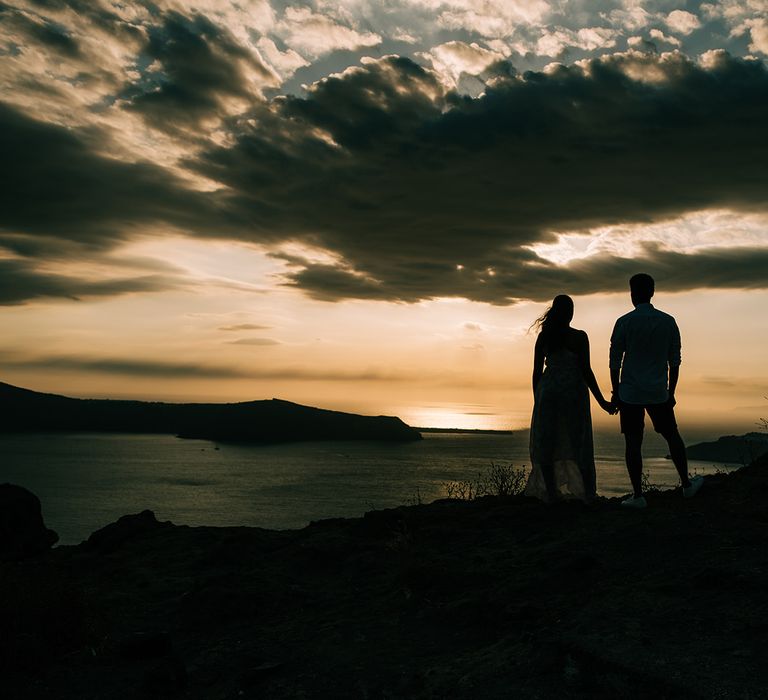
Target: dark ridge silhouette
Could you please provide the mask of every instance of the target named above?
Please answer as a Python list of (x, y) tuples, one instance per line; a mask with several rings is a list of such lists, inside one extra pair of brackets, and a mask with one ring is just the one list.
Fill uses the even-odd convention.
[(768, 452), (768, 433), (751, 432), (740, 436), (732, 435), (719, 437), (716, 441), (698, 443), (688, 447), (686, 451), (689, 459), (744, 464), (749, 463)]
[(324, 440), (359, 440), (408, 441), (421, 439), (420, 433), (395, 416), (366, 416), (309, 407), (277, 399), (221, 404), (187, 403), (182, 404), (119, 400), (76, 399), (57, 395), (39, 393), (0, 382), (0, 432), (32, 432), (61, 431), (145, 433), (169, 433), (184, 437), (219, 441), (269, 443)]

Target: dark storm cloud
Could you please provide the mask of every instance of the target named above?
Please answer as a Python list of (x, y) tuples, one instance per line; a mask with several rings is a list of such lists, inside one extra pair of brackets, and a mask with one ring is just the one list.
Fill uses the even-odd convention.
[(140, 63), (150, 68), (156, 61), (160, 66), (155, 72), (145, 70), (140, 81), (126, 89), (123, 98), (128, 100), (127, 108), (141, 112), (155, 127), (172, 131), (178, 124), (193, 124), (207, 116), (219, 116), (222, 98), (231, 97), (254, 99), (254, 94), (244, 72), (249, 69), (265, 82), (274, 82), (276, 76), (257, 56), (237, 43), (229, 33), (201, 15), (185, 16), (174, 11), (165, 16), (162, 25), (149, 27), (149, 39)]
[(400, 57), (390, 57), (382, 61), (369, 63), (361, 70), (354, 70), (339, 78), (331, 77), (321, 82), (308, 98), (287, 97), (283, 103), (285, 117), (296, 119), (329, 132), (336, 142), (352, 153), (378, 150), (380, 144), (404, 143), (410, 146), (423, 127), (440, 116), (441, 102), (433, 98), (442, 92), (441, 86), (434, 75), (429, 73), (409, 59)]
[(0, 102), (0, 233), (54, 237), (71, 245), (78, 244), (107, 249), (126, 238), (128, 229), (138, 225), (171, 224), (193, 229), (201, 220), (209, 222), (220, 221), (210, 200), (196, 197), (165, 169), (147, 162), (127, 163), (93, 153), (99, 135), (38, 121), (10, 106)]
[[(553, 231), (584, 230), (597, 225), (652, 222), (707, 208), (766, 211), (768, 144), (768, 71), (763, 63), (719, 56), (706, 68), (682, 56), (632, 53), (611, 56), (574, 66), (516, 76), (508, 63), (492, 68), (485, 94), (475, 99), (447, 92), (434, 74), (406, 58), (389, 56), (319, 82), (303, 97), (280, 97), (268, 103), (258, 101), (240, 118), (225, 119), (226, 142), (189, 156), (182, 165), (221, 184), (217, 192), (195, 192), (164, 168), (147, 162), (126, 163), (101, 155), (105, 141), (93, 130), (75, 130), (37, 121), (9, 106), (0, 106), (0, 245), (35, 260), (46, 255), (47, 241), (58, 255), (113, 248), (134, 234), (170, 227), (194, 235), (274, 245), (288, 240), (330, 250), (340, 262), (319, 264), (300, 256), (277, 254), (289, 266), (286, 282), (317, 298), (332, 301), (349, 298), (412, 301), (440, 296), (458, 296), (502, 305), (518, 299), (546, 300), (559, 290), (577, 294), (625, 290), (627, 276), (642, 267), (674, 289), (766, 287), (764, 249), (738, 249), (682, 254), (648, 247), (637, 260), (598, 255), (560, 268), (540, 258), (528, 247), (553, 240)], [(160, 62), (159, 83), (132, 92), (130, 106), (166, 125), (217, 113), (221, 97), (247, 94), (238, 65), (259, 72), (228, 35), (204, 19), (162, 14), (163, 23), (151, 30), (147, 59)], [(27, 294), (19, 277), (15, 300), (39, 297), (31, 277)]]
[(315, 298), (320, 300), (331, 301), (343, 298), (351, 298), (375, 300), (384, 300), (392, 298), (392, 293), (384, 289), (381, 284), (340, 268), (330, 265), (306, 263), (301, 270), (291, 275), (292, 285), (308, 291)]
[(173, 278), (160, 275), (146, 275), (130, 278), (90, 281), (64, 275), (47, 273), (36, 270), (28, 261), (15, 259), (0, 259), (0, 305), (11, 305), (42, 298), (63, 298), (76, 300), (82, 297), (91, 297), (112, 296), (136, 292), (149, 292), (171, 289), (178, 285)]
[(29, 0), (30, 5), (42, 11), (59, 11), (70, 10), (80, 15), (86, 16), (104, 23), (121, 20), (102, 0)]
[[(677, 287), (765, 285), (754, 276), (753, 259), (740, 252), (678, 257), (660, 250), (637, 262), (603, 257), (560, 269), (538, 259), (526, 246), (552, 239), (552, 230), (580, 230), (609, 223), (655, 221), (714, 206), (758, 211), (766, 209), (768, 142), (763, 135), (768, 118), (768, 73), (763, 63), (721, 56), (707, 69), (679, 55), (656, 56), (634, 53), (591, 61), (584, 69), (574, 66), (498, 80), (478, 100), (441, 93), (432, 75), (405, 58), (389, 58), (320, 82), (306, 98), (285, 98), (254, 127), (242, 125), (234, 147), (211, 149), (196, 162), (200, 171), (232, 187), (232, 204), (246, 217), (333, 251), (345, 262), (333, 266), (294, 259), (290, 282), (320, 299), (362, 298), (412, 301), (435, 296), (453, 295), (502, 304), (518, 298), (550, 298), (553, 284), (566, 283), (574, 294), (625, 288), (626, 274), (641, 266), (663, 270), (672, 260), (684, 270)], [(279, 138), (269, 126), (275, 122), (284, 126)]]
[(639, 257), (627, 258), (603, 254), (577, 260), (564, 267), (552, 264), (532, 265), (511, 275), (497, 275), (490, 284), (491, 292), (485, 300), (495, 304), (494, 298), (527, 299), (538, 301), (549, 301), (558, 293), (587, 294), (615, 291), (627, 292), (629, 278), (637, 272), (647, 272), (655, 278), (657, 292), (679, 292), (696, 289), (714, 288), (721, 289), (767, 289), (768, 281), (765, 272), (768, 268), (768, 247), (704, 249), (690, 254), (665, 250), (657, 245), (648, 245)]
[[(82, 72), (78, 77), (79, 81), (91, 73), (99, 74), (101, 67), (97, 56), (89, 55), (83, 52), (81, 44), (73, 34), (73, 28), (66, 24), (72, 22), (73, 15), (81, 20), (87, 19), (91, 29), (100, 30), (119, 42), (126, 43), (144, 40), (144, 33), (140, 26), (127, 22), (117, 14), (102, 0), (27, 0), (27, 7), (23, 9), (0, 2), (0, 19), (21, 36), (24, 41), (34, 43), (35, 52), (41, 47), (70, 59), (80, 59)], [(45, 75), (46, 82), (50, 82), (51, 75)], [(3, 10), (7, 11), (3, 17)]]
[(459, 296), (494, 304), (508, 304), (518, 300), (548, 301), (559, 293), (578, 295), (627, 291), (629, 277), (640, 271), (650, 273), (657, 280), (657, 289), (672, 292), (709, 288), (730, 289), (768, 289), (768, 248), (714, 248), (688, 254), (661, 249), (657, 246), (648, 246), (643, 254), (636, 257), (621, 257), (602, 253), (561, 266), (539, 258), (535, 263), (502, 263), (493, 269), (494, 275), (446, 269), (440, 277), (430, 276), (428, 272), (399, 280), (399, 284), (387, 294), (382, 285), (371, 292), (372, 283), (359, 282), (357, 275), (339, 271), (334, 275), (324, 266), (308, 264), (302, 271), (294, 273), (292, 284), (303, 289), (315, 299), (327, 301), (346, 299), (386, 299), (405, 302), (439, 296)]

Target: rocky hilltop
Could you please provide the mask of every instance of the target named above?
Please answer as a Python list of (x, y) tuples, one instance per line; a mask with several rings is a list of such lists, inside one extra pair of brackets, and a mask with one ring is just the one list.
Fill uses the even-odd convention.
[(277, 399), (224, 404), (171, 403), (113, 400), (79, 399), (36, 392), (0, 383), (0, 432), (55, 431), (170, 433), (181, 437), (226, 441), (260, 442), (266, 443), (319, 440), (363, 440), (404, 441), (421, 439), (420, 433), (395, 416), (367, 416), (313, 408)]
[(694, 499), (684, 500), (678, 490), (650, 493), (646, 511), (625, 512), (614, 498), (589, 507), (574, 502), (549, 506), (521, 497), (487, 497), (474, 501), (445, 501), (368, 513), (361, 519), (319, 521), (297, 531), (177, 526), (157, 521), (150, 511), (125, 517), (99, 531), (79, 546), (59, 547), (30, 559), (0, 564), (0, 670), (6, 698), (74, 700), (148, 698), (238, 699), (245, 698), (343, 700), (347, 698), (436, 699), (558, 698), (603, 699), (768, 698), (768, 600), (768, 457), (732, 474), (705, 477), (705, 486)]

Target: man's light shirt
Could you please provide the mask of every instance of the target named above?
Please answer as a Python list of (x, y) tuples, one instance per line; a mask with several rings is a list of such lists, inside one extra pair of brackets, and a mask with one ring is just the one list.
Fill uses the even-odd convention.
[(620, 400), (632, 404), (659, 404), (668, 400), (668, 367), (680, 366), (681, 360), (681, 342), (679, 330), (674, 318), (670, 315), (656, 309), (649, 303), (641, 303), (632, 311), (619, 318), (616, 322), (611, 339), (610, 354), (610, 369), (621, 368), (619, 395)]

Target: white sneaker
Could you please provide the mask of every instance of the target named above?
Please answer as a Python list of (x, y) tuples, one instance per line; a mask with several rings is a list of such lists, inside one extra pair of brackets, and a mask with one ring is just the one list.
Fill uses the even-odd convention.
[(703, 484), (703, 476), (696, 476), (690, 479), (690, 485), (687, 487), (683, 487), (683, 494), (684, 498), (692, 498), (700, 489)]
[(638, 497), (630, 497), (621, 502), (621, 506), (626, 508), (633, 509), (642, 509), (647, 507), (647, 502), (644, 496)]

